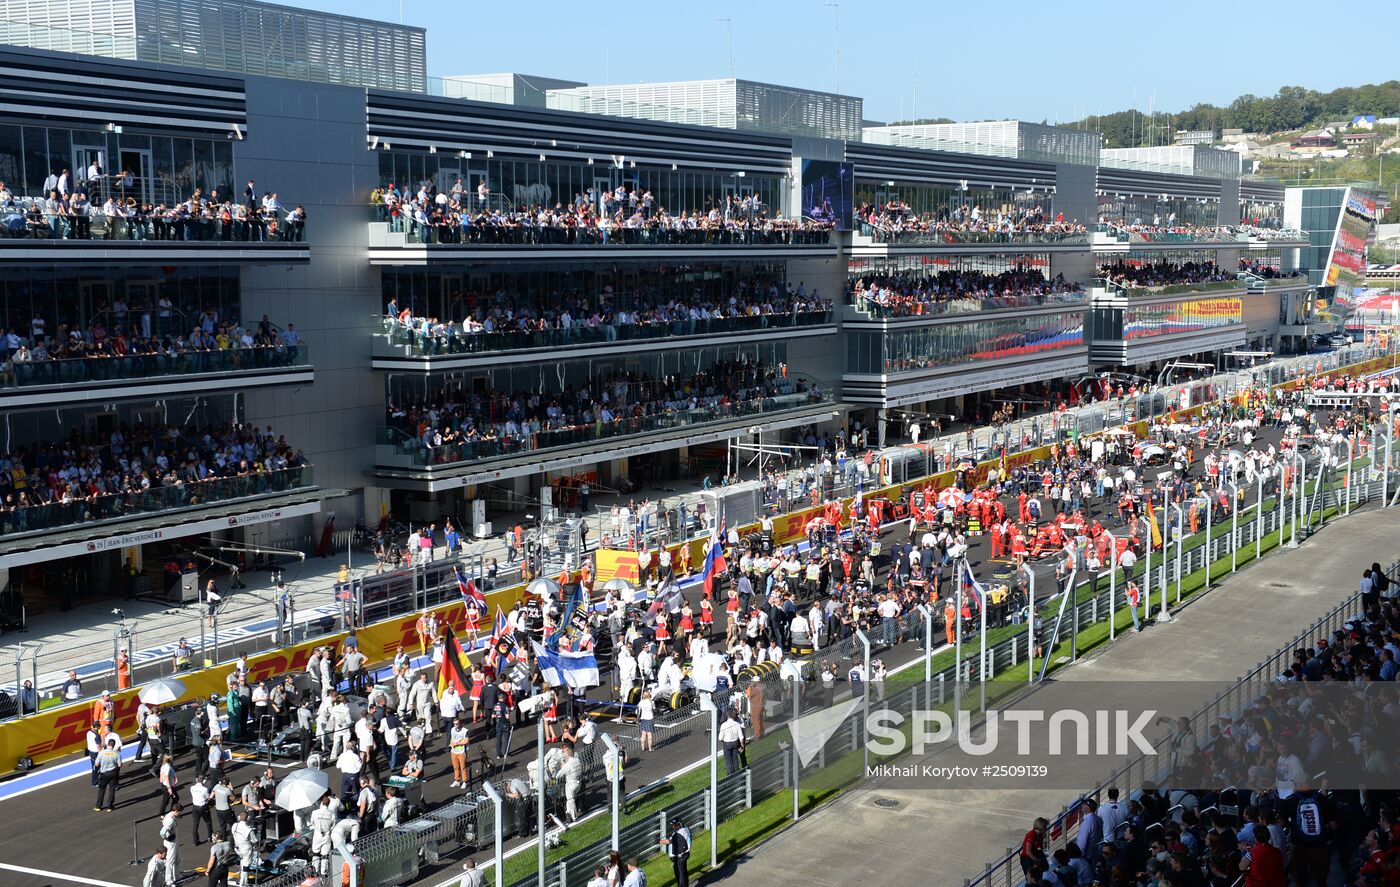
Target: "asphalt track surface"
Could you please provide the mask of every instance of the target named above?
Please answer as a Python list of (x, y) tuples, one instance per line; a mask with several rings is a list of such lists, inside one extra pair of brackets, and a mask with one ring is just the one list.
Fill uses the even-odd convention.
[[(132, 867), (134, 822), (137, 855), (144, 860), (158, 845), (159, 786), (144, 765), (125, 763), (114, 813), (93, 812), (94, 795), (84, 759), (73, 758), (0, 785), (0, 884), (6, 887), (60, 887), (73, 884), (108, 885), (139, 885), (145, 868)], [(668, 738), (658, 730), (656, 750), (628, 763), (628, 784), (631, 789), (659, 780), (708, 756), (707, 725), (691, 723)], [(452, 772), (441, 733), (430, 738), (423, 798), (426, 807), (437, 806), (463, 794), (449, 787)], [(181, 864), (186, 884), (204, 884), (204, 876), (187, 874), (207, 860), (208, 844), (192, 846), (188, 809), (179, 826)], [(503, 777), (525, 776), (525, 766), (535, 759), (535, 728), (533, 723), (516, 731)], [(970, 538), (969, 561), (980, 580), (990, 579), (988, 536)], [(912, 641), (877, 653), (891, 670), (920, 658), (921, 652)], [(1112, 499), (1099, 500), (1091, 513), (1115, 533), (1122, 529)], [(459, 867), (461, 855), (444, 859), (442, 865), (423, 869), (417, 884), (440, 883), (449, 869)], [(1054, 589), (1052, 565), (1046, 560), (1032, 565), (1037, 573), (1039, 597), (1042, 602)], [(235, 765), (226, 769), (237, 789), (261, 773), (261, 764)], [(595, 780), (579, 805), (586, 813), (605, 805), (604, 785)], [(882, 531), (884, 550), (908, 537), (906, 521)], [(194, 758), (187, 751), (177, 762), (183, 787), (193, 783)], [(1279, 429), (1263, 428), (1256, 445), (1266, 448), (1282, 436)], [(78, 775), (44, 784), (43, 773), (56, 774), (65, 766)], [(716, 607), (716, 633), (722, 640), (725, 614)], [(478, 725), (472, 742), (491, 746)], [(699, 599), (698, 582), (685, 588), (691, 601)], [(507, 843), (507, 851), (529, 840), (517, 838)], [(339, 771), (331, 771), (331, 787), (339, 785)], [(1009, 514), (1015, 515), (1015, 502), (1006, 496)], [(590, 695), (608, 699), (606, 687)], [(1192, 467), (1199, 475), (1201, 451)], [(289, 762), (281, 774), (300, 765)], [(489, 846), (477, 858), (490, 858)], [(599, 723), (601, 733), (609, 730), (607, 723)], [(37, 875), (16, 868), (38, 870)], [(880, 563), (882, 578), (887, 565)]]

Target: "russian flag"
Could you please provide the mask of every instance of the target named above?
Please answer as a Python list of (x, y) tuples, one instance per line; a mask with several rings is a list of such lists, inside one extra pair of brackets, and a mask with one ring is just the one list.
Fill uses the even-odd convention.
[(722, 520), (717, 534), (712, 532), (702, 571), (705, 598), (713, 597), (715, 578), (727, 568), (723, 547), (723, 538), (725, 534), (725, 524)]
[(485, 597), (476, 586), (473, 580), (467, 577), (457, 567), (455, 574), (460, 593), (464, 602), (469, 606), (474, 606), (483, 613), (487, 610), (487, 601)]
[(962, 562), (963, 575), (962, 579), (963, 589), (972, 596), (980, 612), (985, 603), (985, 592), (975, 578), (967, 561), (964, 559)]

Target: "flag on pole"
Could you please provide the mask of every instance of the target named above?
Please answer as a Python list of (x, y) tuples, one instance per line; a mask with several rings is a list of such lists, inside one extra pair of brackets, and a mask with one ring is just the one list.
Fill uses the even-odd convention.
[(723, 548), (723, 541), (725, 534), (725, 525), (722, 519), (717, 533), (712, 531), (702, 571), (705, 597), (712, 597), (714, 592), (714, 579), (727, 568)]
[(531, 641), (541, 674), (546, 683), (553, 687), (564, 686), (581, 690), (600, 685), (600, 679), (597, 661), (592, 651), (551, 651), (538, 643)]
[(470, 676), (466, 670), (467, 655), (460, 641), (456, 636), (450, 625), (445, 625), (443, 637), (444, 641), (444, 655), (438, 678), (438, 692), (444, 691), (449, 684), (462, 694), (469, 694), (471, 686)]
[(482, 612), (487, 611), (487, 601), (485, 596), (476, 586), (472, 579), (465, 576), (459, 566), (455, 570), (455, 575), (459, 589), (464, 602), (469, 606), (473, 605)]
[(1151, 543), (1153, 548), (1161, 548), (1162, 544), (1162, 536), (1151, 500), (1149, 497), (1146, 502), (1146, 515), (1149, 521), (1151, 532)]
[(963, 572), (963, 588), (970, 593), (977, 605), (979, 610), (983, 608), (985, 603), (985, 594), (984, 590), (976, 580), (966, 559), (962, 559), (961, 563)]
[(545, 640), (545, 646), (551, 651), (557, 651), (564, 633), (578, 608), (583, 602), (583, 592), (582, 585), (578, 583), (566, 604), (556, 628)]

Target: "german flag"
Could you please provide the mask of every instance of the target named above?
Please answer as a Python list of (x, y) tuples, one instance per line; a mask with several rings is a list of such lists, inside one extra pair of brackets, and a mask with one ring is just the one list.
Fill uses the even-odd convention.
[(444, 632), (444, 653), (443, 662), (438, 674), (438, 687), (439, 695), (451, 683), (459, 693), (465, 695), (470, 692), (471, 682), (467, 666), (468, 661), (466, 652), (450, 626), (446, 624)]

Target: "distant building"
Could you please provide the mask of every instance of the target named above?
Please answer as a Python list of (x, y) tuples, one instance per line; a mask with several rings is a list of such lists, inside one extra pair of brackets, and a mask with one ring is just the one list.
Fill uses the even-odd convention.
[(446, 97), (541, 108), (547, 107), (547, 91), (554, 89), (564, 89), (587, 86), (582, 82), (515, 73), (463, 75), (442, 78), (442, 95)]
[(1361, 147), (1378, 145), (1382, 134), (1373, 132), (1360, 132), (1358, 133), (1345, 133), (1340, 137), (1340, 141), (1343, 146), (1349, 147)]
[(1352, 118), (1351, 125), (1352, 128), (1371, 130), (1377, 123), (1376, 115), (1357, 115)]
[(201, 3), (184, 0), (46, 0), (8, 3), (0, 27), (0, 43), (50, 50), (333, 84), (422, 92), (427, 90), (425, 29), (250, 0), (219, 0)]
[(1290, 149), (1301, 152), (1314, 152), (1335, 149), (1338, 145), (1337, 140), (1333, 134), (1324, 129), (1306, 132), (1290, 142)]
[(1097, 164), (1102, 139), (1098, 133), (1013, 120), (965, 123), (900, 125), (864, 128), (862, 140), (868, 143), (1060, 163)]
[(1174, 144), (1179, 145), (1190, 145), (1209, 144), (1215, 140), (1215, 134), (1213, 130), (1176, 130), (1174, 138)]
[(857, 97), (737, 79), (708, 80), (615, 85), (590, 85), (547, 90), (548, 108), (663, 122), (694, 124), (729, 129), (836, 139), (860, 140), (864, 101)]

